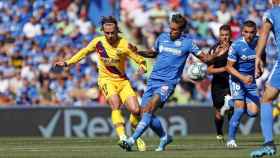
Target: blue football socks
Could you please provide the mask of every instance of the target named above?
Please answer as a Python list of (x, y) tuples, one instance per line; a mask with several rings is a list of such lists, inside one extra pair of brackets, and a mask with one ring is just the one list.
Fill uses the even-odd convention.
[(230, 120), (229, 127), (228, 136), (230, 141), (231, 140), (235, 140), (235, 138), (237, 131), (240, 121), (241, 118), (245, 110), (242, 108), (236, 108), (235, 107), (234, 112)]
[(269, 103), (262, 103), (261, 106), (261, 125), (262, 133), (266, 144), (267, 143), (273, 141), (273, 120), (272, 111), (273, 109), (271, 104)]

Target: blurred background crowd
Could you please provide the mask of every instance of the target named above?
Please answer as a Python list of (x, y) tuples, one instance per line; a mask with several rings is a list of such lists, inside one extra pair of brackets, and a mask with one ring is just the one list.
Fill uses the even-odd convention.
[[(184, 14), (189, 22), (186, 31), (199, 47), (207, 51), (217, 41), (219, 28), (223, 23), (231, 25), (233, 40), (239, 37), (243, 21), (250, 19), (260, 26), (264, 11), (270, 8), (268, 1), (264, 0), (144, 0), (7, 0), (0, 2), (0, 105), (6, 106), (11, 105), (26, 106), (30, 105), (71, 106), (91, 106), (107, 104), (97, 85), (97, 57), (95, 53), (74, 66), (61, 72), (52, 68), (53, 63), (59, 59), (67, 59), (90, 42), (92, 38), (100, 34), (100, 20), (102, 16), (115, 15), (120, 22), (122, 35), (141, 49), (150, 48), (158, 35), (164, 31), (168, 31), (168, 22), (171, 15), (178, 12)], [(182, 78), (168, 104), (173, 105), (211, 105), (210, 82), (211, 76), (199, 83), (190, 81), (184, 73)], [(146, 87), (146, 80), (148, 75), (140, 76), (135, 73), (135, 63), (127, 62), (127, 74), (139, 96), (139, 101)], [(271, 37), (267, 49), (267, 73), (270, 70), (277, 56), (275, 43)], [(148, 60), (150, 70), (153, 61)], [(264, 82), (265, 76), (260, 82)]]

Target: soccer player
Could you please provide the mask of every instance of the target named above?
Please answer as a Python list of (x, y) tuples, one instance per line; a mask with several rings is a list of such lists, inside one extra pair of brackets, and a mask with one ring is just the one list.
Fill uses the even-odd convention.
[[(274, 99), (276, 99), (279, 94), (280, 84), (279, 79), (280, 81), (280, 76), (279, 57), (276, 62), (265, 87), (264, 93), (261, 100), (261, 116), (260, 120), (262, 132), (264, 139), (264, 143), (262, 147), (251, 152), (251, 157), (258, 157), (276, 155), (276, 147), (273, 141), (273, 128), (272, 103)], [(270, 31), (274, 32), (274, 35), (278, 51), (280, 51), (280, 0), (272, 0), (273, 7), (265, 13), (263, 19), (263, 23), (260, 34), (260, 38), (257, 45), (256, 52), (256, 59), (255, 63), (256, 69), (256, 77), (260, 77), (264, 69), (264, 65), (261, 57), (265, 48)]]
[[(219, 42), (212, 47), (209, 52), (211, 54), (219, 53), (222, 51), (226, 51), (225, 55), (222, 56), (218, 58), (210, 65), (208, 65), (208, 74), (212, 74), (213, 76), (211, 84), (211, 91), (213, 103), (213, 105), (215, 109), (215, 116), (214, 116), (216, 131), (217, 134), (216, 139), (221, 142), (225, 141), (224, 140), (223, 134), (224, 110), (222, 112), (221, 109), (222, 107), (230, 107), (227, 105), (224, 106), (224, 104), (228, 104), (230, 97), (229, 79), (229, 75), (226, 70), (228, 51), (231, 44), (231, 30), (229, 25), (222, 25), (219, 29)], [(224, 109), (226, 110), (226, 108), (223, 108)]]
[(256, 35), (257, 31), (257, 25), (252, 21), (249, 20), (244, 22), (242, 30), (242, 37), (233, 42), (231, 46), (229, 51), (228, 60), (226, 68), (230, 76), (230, 87), (232, 99), (234, 102), (234, 112), (231, 118), (229, 124), (228, 137), (228, 141), (225, 146), (229, 148), (234, 148), (238, 147), (235, 140), (236, 135), (237, 131), (241, 118), (246, 112), (249, 117), (255, 117), (258, 112), (259, 98), (257, 90), (256, 80), (254, 79), (255, 71), (255, 60), (256, 54), (255, 49), (257, 44), (258, 38)]
[[(143, 74), (146, 70), (146, 66), (145, 59), (141, 56), (133, 52), (129, 49), (129, 45), (128, 41), (119, 35), (120, 30), (119, 29), (118, 24), (115, 18), (111, 16), (103, 17), (101, 21), (102, 26), (103, 36), (99, 36), (93, 39), (88, 45), (88, 46), (82, 49), (77, 53), (73, 57), (66, 61), (60, 61), (55, 64), (61, 66), (70, 66), (78, 62), (85, 57), (91, 53), (96, 51), (98, 55), (98, 69), (99, 73), (98, 84), (100, 88), (103, 92), (106, 97), (107, 102), (109, 103), (112, 110), (111, 116), (112, 122), (116, 129), (117, 134), (120, 140), (119, 143), (127, 139), (125, 132), (124, 119), (121, 113), (120, 106), (124, 103), (127, 107), (127, 109), (131, 112), (130, 119), (130, 123), (135, 128), (139, 121), (138, 116), (140, 116), (140, 107), (137, 98), (136, 94), (132, 88), (130, 83), (125, 73), (125, 62), (128, 57), (134, 60), (139, 66), (138, 72)], [(137, 140), (138, 149), (141, 151), (145, 151), (145, 143), (140, 139)]]
[(160, 137), (160, 143), (156, 151), (161, 151), (165, 150), (166, 145), (172, 142), (172, 138), (165, 132), (158, 117), (155, 114), (158, 108), (162, 108), (164, 104), (168, 99), (173, 92), (177, 83), (180, 79), (187, 57), (191, 53), (198, 57), (205, 62), (210, 61), (216, 57), (223, 54), (216, 54), (212, 56), (202, 53), (189, 37), (183, 33), (185, 29), (187, 23), (185, 18), (180, 14), (174, 14), (171, 19), (170, 26), (170, 31), (168, 34), (167, 32), (161, 33), (155, 42), (153, 50), (143, 51), (139, 51), (138, 53), (145, 57), (149, 57), (153, 58), (156, 57), (154, 66), (151, 74), (148, 80), (147, 88), (143, 95), (141, 105), (142, 117), (134, 133), (127, 141), (123, 141), (122, 148), (128, 151), (130, 151), (133, 145), (138, 138), (143, 134), (145, 130), (149, 127)]

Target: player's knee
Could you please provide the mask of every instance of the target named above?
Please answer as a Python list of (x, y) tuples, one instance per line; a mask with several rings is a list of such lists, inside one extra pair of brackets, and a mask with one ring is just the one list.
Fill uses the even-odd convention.
[(267, 89), (266, 89), (263, 96), (261, 100), (262, 103), (272, 103), (274, 99), (276, 99), (278, 95), (278, 91), (276, 92), (272, 90), (274, 89), (270, 90), (273, 92), (268, 91), (271, 89), (269, 88)]
[(216, 111), (215, 114), (215, 118), (218, 119), (222, 119), (221, 113), (218, 111)]
[(141, 108), (141, 112), (142, 114), (151, 112), (151, 108), (148, 106)]
[(251, 117), (256, 117), (258, 115), (258, 111), (252, 111), (248, 110), (247, 113), (248, 116)]
[(140, 115), (140, 107), (138, 106), (134, 106), (136, 107), (131, 108), (130, 112), (134, 115)]
[(275, 98), (267, 97), (263, 97), (261, 101), (263, 103), (272, 103), (274, 99)]

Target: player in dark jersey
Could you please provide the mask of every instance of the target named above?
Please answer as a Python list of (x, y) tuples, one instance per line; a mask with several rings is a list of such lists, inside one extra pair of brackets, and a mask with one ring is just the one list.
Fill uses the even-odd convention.
[[(215, 117), (214, 115), (216, 129), (217, 137), (216, 137), (218, 141), (222, 141), (224, 140), (223, 135), (223, 130), (224, 114), (221, 114), (221, 109), (225, 103), (226, 104), (227, 104), (230, 98), (229, 79), (229, 75), (226, 71), (225, 67), (227, 63), (227, 59), (228, 53), (227, 53), (232, 42), (231, 41), (231, 30), (229, 25), (222, 25), (219, 29), (219, 39), (218, 43), (213, 46), (208, 53), (213, 54), (218, 54), (223, 51), (225, 51), (224, 55), (216, 59), (215, 62), (211, 63), (211, 65), (208, 65), (208, 73), (213, 75), (213, 78), (211, 84), (211, 91), (213, 103), (213, 105), (215, 109)], [(229, 116), (230, 118), (230, 114), (229, 112)]]

